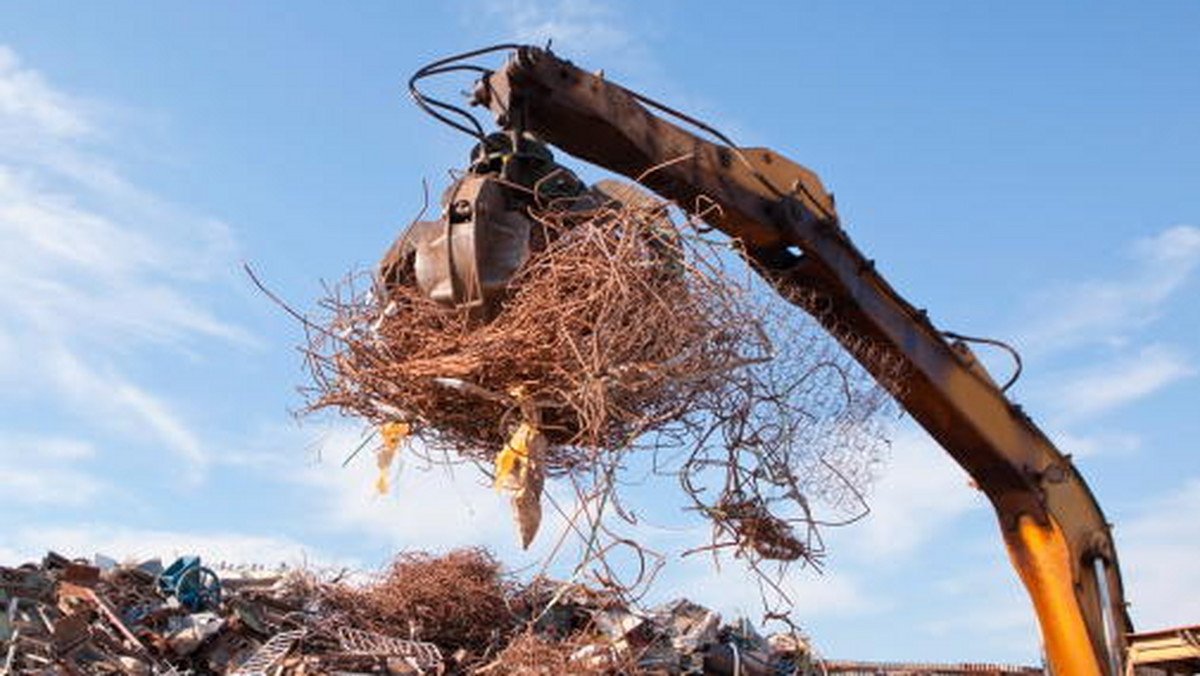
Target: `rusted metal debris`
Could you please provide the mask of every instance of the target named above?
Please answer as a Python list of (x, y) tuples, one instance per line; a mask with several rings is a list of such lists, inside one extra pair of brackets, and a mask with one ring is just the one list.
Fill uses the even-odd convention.
[(1002, 664), (982, 663), (924, 663), (849, 661), (825, 661), (824, 667), (827, 674), (841, 676), (1043, 676), (1043, 669), (1036, 667)]
[(719, 615), (684, 599), (649, 610), (631, 609), (615, 592), (539, 579), (523, 586), (506, 577), (497, 562), (482, 550), (467, 548), (439, 557), (416, 553), (402, 555), (369, 583), (353, 585), (299, 571), (222, 571), (218, 602), (196, 610), (171, 594), (182, 587), (162, 583), (164, 568), (157, 560), (119, 565), (102, 557), (91, 563), (50, 554), (40, 563), (0, 569), (0, 674), (89, 674), (286, 676), (316, 674), (490, 675), (577, 674), (599, 675), (807, 674), (802, 642), (782, 651), (742, 626), (722, 626)]
[(225, 598), (213, 597), (202, 607), (181, 601), (178, 592), (187, 585), (162, 585), (164, 567), (156, 560), (118, 565), (99, 555), (95, 561), (72, 560), (50, 552), (42, 561), (13, 568), (0, 567), (0, 676), (23, 674), (68, 675), (132, 674), (138, 676), (237, 674), (244, 676), (272, 676), (343, 673), (424, 675), (444, 674), (447, 666), (437, 645), (356, 628), (321, 603), (322, 588), (301, 571), (232, 570), (220, 576)]
[(1039, 668), (986, 665), (905, 665), (857, 662), (824, 662), (817, 657), (807, 637), (794, 631), (762, 637), (747, 620), (724, 623), (718, 613), (684, 598), (648, 609), (630, 606), (617, 590), (539, 579), (518, 584), (482, 549), (465, 549), (437, 557), (419, 553), (402, 554), (388, 567), (362, 584), (347, 584), (341, 575), (328, 580), (304, 570), (218, 569), (220, 603), (196, 611), (174, 596), (160, 582), (164, 568), (158, 560), (122, 564), (97, 556), (95, 561), (70, 560), (52, 553), (39, 562), (12, 568), (0, 567), (0, 676), (23, 674), (78, 676), (118, 674), (153, 676), (224, 674), (240, 676), (298, 676), (370, 674), (417, 676), (826, 676), (837, 673), (846, 676), (1041, 676)]

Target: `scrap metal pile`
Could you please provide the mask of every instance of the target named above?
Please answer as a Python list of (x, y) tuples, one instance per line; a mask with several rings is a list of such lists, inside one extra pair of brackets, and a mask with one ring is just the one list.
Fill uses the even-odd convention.
[(794, 633), (763, 639), (747, 624), (722, 625), (719, 615), (684, 599), (643, 612), (629, 608), (614, 593), (540, 579), (522, 585), (505, 577), (496, 561), (484, 551), (471, 549), (438, 556), (403, 554), (381, 573), (357, 584), (298, 570), (209, 570), (195, 557), (183, 557), (165, 569), (159, 560), (120, 564), (98, 555), (94, 561), (72, 560), (51, 552), (39, 563), (0, 569), (0, 674), (229, 674), (273, 676), (309, 674), (474, 674), (500, 676), (742, 674), (752, 676), (808, 674), (812, 664), (806, 640)]

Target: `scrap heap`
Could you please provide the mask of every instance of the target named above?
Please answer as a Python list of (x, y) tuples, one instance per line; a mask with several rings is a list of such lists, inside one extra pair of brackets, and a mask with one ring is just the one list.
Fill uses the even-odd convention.
[(0, 599), (6, 612), (0, 615), (0, 674), (278, 674), (347, 672), (409, 674), (443, 673), (442, 656), (435, 645), (360, 630), (321, 605), (322, 587), (300, 571), (228, 570), (223, 577), (201, 565), (197, 557), (183, 557), (165, 569), (158, 559), (120, 565), (100, 555), (94, 561), (72, 560), (51, 552), (40, 563), (0, 569)]
[(40, 563), (0, 569), (0, 674), (90, 675), (109, 674), (226, 674), (274, 676), (309, 674), (487, 675), (497, 676), (746, 674), (756, 676), (810, 673), (808, 644), (795, 634), (763, 639), (745, 623), (723, 626), (717, 614), (683, 599), (642, 613), (625, 606), (614, 593), (538, 580), (522, 585), (507, 579), (494, 559), (482, 550), (469, 549), (437, 557), (418, 553), (401, 555), (385, 570), (358, 585), (297, 570), (222, 570), (220, 575), (201, 565), (197, 557), (183, 557), (165, 569), (158, 560), (121, 564), (97, 555), (95, 561), (72, 560), (50, 552)]

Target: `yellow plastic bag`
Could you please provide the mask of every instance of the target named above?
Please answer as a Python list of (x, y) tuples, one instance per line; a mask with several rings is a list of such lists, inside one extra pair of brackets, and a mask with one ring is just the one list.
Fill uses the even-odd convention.
[(528, 548), (539, 528), (541, 519), (541, 508), (540, 501), (544, 480), (542, 461), (547, 445), (546, 437), (530, 423), (524, 422), (516, 429), (495, 459), (495, 472), (494, 487), (511, 493), (510, 501), (523, 548)]
[(376, 491), (380, 494), (386, 494), (389, 488), (388, 479), (388, 472), (398, 452), (399, 445), (410, 433), (410, 427), (407, 423), (399, 422), (390, 422), (383, 425), (380, 429), (382, 444), (377, 453), (377, 463), (379, 474), (375, 485)]
[(494, 487), (498, 490), (518, 490), (521, 485), (521, 476), (529, 456), (530, 441), (540, 434), (531, 424), (521, 423), (495, 458), (495, 470)]

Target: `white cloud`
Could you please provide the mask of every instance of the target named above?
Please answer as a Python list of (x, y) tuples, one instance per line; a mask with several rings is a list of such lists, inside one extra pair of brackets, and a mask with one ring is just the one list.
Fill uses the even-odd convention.
[(1115, 529), (1115, 536), (1118, 543), (1127, 599), (1130, 603), (1130, 613), (1137, 627), (1145, 630), (1195, 624), (1200, 616), (1200, 606), (1195, 601), (1195, 590), (1200, 589), (1200, 478), (1192, 478), (1174, 493), (1150, 501), (1136, 517)]
[(0, 152), (0, 304), (11, 311), (5, 323), (10, 331), (19, 326), (40, 335), (67, 336), (107, 346), (126, 340), (173, 342), (193, 334), (243, 341), (249, 340), (244, 332), (215, 318), (193, 302), (178, 281), (206, 267), (191, 256), (212, 256), (211, 249), (228, 249), (227, 234), (214, 230), (208, 243), (176, 239), (171, 231), (159, 232), (154, 223), (134, 222), (129, 218), (84, 207), (79, 200), (80, 185), (50, 188), (59, 181), (46, 179), (58, 167), (46, 166), (19, 170), (3, 162), (9, 157)]
[(14, 504), (57, 506), (76, 506), (89, 504), (105, 489), (105, 484), (90, 475), (74, 470), (62, 468), (50, 469), (23, 462), (5, 462), (0, 462), (0, 471), (4, 476), (4, 488), (0, 496), (0, 504)]
[[(945, 609), (946, 615), (921, 622), (917, 630), (944, 639), (958, 637), (971, 637), (972, 652), (978, 653), (983, 647), (989, 653), (1000, 655), (1028, 655), (1020, 660), (1031, 661), (1041, 643), (1041, 636), (1033, 606), (1021, 584), (1001, 556), (996, 556), (997, 566), (985, 565), (954, 580), (964, 588), (961, 592), (947, 596), (946, 601), (936, 605)], [(970, 655), (962, 655), (963, 659), (971, 659)]]
[(1072, 421), (1097, 415), (1139, 400), (1171, 384), (1195, 374), (1197, 370), (1189, 358), (1178, 350), (1162, 345), (1149, 345), (1130, 356), (1125, 356), (1111, 362), (1090, 368), (1085, 372), (1074, 375), (1060, 375), (1057, 379), (1063, 382), (1052, 387), (1047, 400), (1052, 403), (1063, 420)]
[(120, 560), (140, 560), (161, 556), (168, 564), (176, 556), (197, 554), (209, 565), (225, 562), (237, 564), (259, 564), (268, 566), (315, 564), (328, 565), (347, 562), (326, 557), (297, 541), (287, 538), (231, 532), (188, 532), (131, 528), (106, 524), (87, 524), (67, 527), (34, 527), (20, 528), (6, 537), (6, 545), (0, 554), (9, 564), (40, 559), (48, 550), (72, 557), (90, 557), (98, 553)]
[[(483, 12), (473, 12), (465, 18), (467, 24), (495, 34), (497, 27), (502, 40), (544, 47), (549, 41), (553, 50), (587, 69), (619, 74), (619, 80), (626, 86), (641, 87), (654, 84), (659, 93), (667, 82), (651, 49), (658, 28), (651, 22), (630, 20), (627, 12), (605, 0), (484, 0), (479, 6)], [(679, 96), (672, 98), (679, 104)]]
[[(208, 455), (197, 436), (183, 423), (166, 402), (111, 371), (104, 373), (89, 367), (76, 355), (64, 350), (55, 350), (44, 353), (44, 373), (73, 404), (73, 408), (86, 411), (103, 420), (108, 427), (134, 435), (153, 436), (165, 447), (193, 464), (193, 469), (198, 469), (208, 462)], [(198, 476), (194, 471), (187, 475), (194, 478)]]
[[(22, 64), (13, 51), (0, 45), (0, 374), (9, 382), (21, 382), (20, 396), (39, 398), (47, 411), (87, 416), (106, 425), (113, 419), (125, 420), (122, 429), (147, 428), (157, 440), (192, 463), (202, 463), (206, 454), (196, 435), (162, 395), (137, 384), (120, 366), (121, 359), (137, 348), (151, 344), (187, 349), (196, 338), (248, 344), (254, 341), (243, 329), (221, 320), (195, 300), (204, 290), (197, 285), (230, 266), (236, 246), (227, 225), (190, 214), (125, 180), (113, 162), (114, 148), (103, 146), (104, 130), (88, 105), (54, 88), (40, 73)], [(64, 411), (63, 401), (74, 405)]]
[[(17, 55), (7, 46), (0, 45), (0, 118), (23, 121), (30, 130), (61, 136), (79, 136), (89, 131), (89, 124), (74, 110), (77, 104), (49, 86), (37, 72), (23, 68)], [(0, 134), (11, 131), (7, 125), (0, 129)]]
[[(388, 493), (380, 496), (373, 486), (378, 475), (370, 452), (343, 468), (332, 454), (323, 462), (305, 467), (298, 478), (319, 494), (326, 525), (343, 532), (356, 532), (387, 543), (397, 548), (445, 548), (486, 543), (507, 549), (515, 536), (506, 499), (490, 488), (479, 486), (477, 472), (472, 466), (459, 468), (454, 477), (442, 468), (425, 469), (410, 460), (395, 474)], [(343, 449), (353, 449), (356, 443), (338, 445)]]
[(1200, 228), (1180, 224), (1134, 243), (1130, 253), (1134, 263), (1123, 278), (1092, 280), (1056, 288), (1035, 299), (1034, 319), (1028, 320), (1019, 345), (1032, 354), (1043, 354), (1088, 344), (1122, 345), (1135, 330), (1142, 328), (1159, 316), (1165, 303), (1188, 282), (1200, 259)]
[[(774, 603), (773, 592), (768, 588), (764, 591), (754, 576), (746, 570), (742, 562), (725, 559), (720, 569), (715, 568), (710, 556), (695, 556), (668, 563), (669, 579), (665, 579), (654, 589), (654, 599), (664, 601), (684, 596), (717, 611), (728, 621), (743, 616), (757, 621), (763, 614), (762, 600), (764, 593)], [(819, 574), (809, 569), (792, 569), (780, 585), (794, 605), (793, 616), (795, 620), (806, 623), (818, 618), (859, 616), (879, 610), (883, 605), (882, 600), (865, 592), (856, 578), (842, 571)]]
[(935, 441), (914, 424), (896, 430), (889, 459), (868, 499), (872, 511), (862, 522), (843, 529), (836, 534), (851, 552), (864, 559), (877, 560), (895, 559), (912, 553), (958, 517), (970, 510), (987, 504), (980, 494), (970, 487), (969, 477)]
[(1114, 454), (1123, 455), (1133, 453), (1141, 449), (1143, 441), (1141, 437), (1135, 434), (1120, 432), (1105, 432), (1082, 435), (1064, 431), (1058, 431), (1049, 433), (1059, 450), (1076, 458), (1092, 457), (1102, 454)]
[(549, 40), (573, 52), (614, 52), (632, 46), (633, 38), (614, 10), (605, 3), (593, 0), (494, 0), (487, 5), (489, 15), (504, 21), (516, 41), (542, 46)]
[[(361, 426), (345, 422), (302, 427), (276, 426), (264, 431), (245, 451), (214, 457), (215, 462), (238, 467), (242, 471), (253, 471), (264, 480), (303, 486), (306, 499), (312, 501), (304, 508), (314, 515), (314, 525), (337, 534), (352, 534), (397, 550), (418, 548), (435, 550), (480, 545), (502, 552), (509, 563), (534, 556), (519, 553), (507, 499), (488, 486), (481, 485), (479, 472), (471, 464), (455, 468), (452, 476), (445, 468), (428, 468), (414, 457), (411, 450), (403, 445), (390, 472), (389, 492), (381, 496), (374, 488), (378, 473), (374, 453), (378, 441), (372, 441), (343, 467), (343, 462), (364, 438)], [(537, 552), (553, 538), (556, 519), (548, 515), (534, 547)]]
[(3, 479), (3, 486), (0, 490), (0, 505), (49, 506), (77, 506), (89, 504), (109, 488), (104, 482), (80, 468), (80, 464), (94, 456), (95, 450), (91, 444), (71, 438), (6, 435), (0, 438), (0, 475)]
[(1025, 320), (1024, 337), (1016, 343), (1032, 357), (1064, 357), (1077, 362), (1074, 366), (1054, 368), (1054, 361), (1042, 361), (1044, 367), (1029, 374), (1025, 389), (1050, 421), (1063, 451), (1082, 456), (1098, 452), (1130, 452), (1139, 449), (1140, 437), (1120, 430), (1082, 434), (1070, 428), (1081, 421), (1093, 421), (1097, 416), (1141, 400), (1181, 380), (1197, 374), (1194, 358), (1182, 348), (1149, 338), (1147, 329), (1168, 310), (1169, 303), (1187, 287), (1200, 260), (1200, 228), (1180, 224), (1131, 243), (1127, 254), (1132, 264), (1111, 266), (1118, 272), (1108, 278), (1061, 285), (1033, 299), (1033, 315)]
[(86, 441), (64, 437), (6, 436), (0, 439), (0, 458), (50, 461), (61, 462), (78, 462), (96, 456), (95, 446)]

